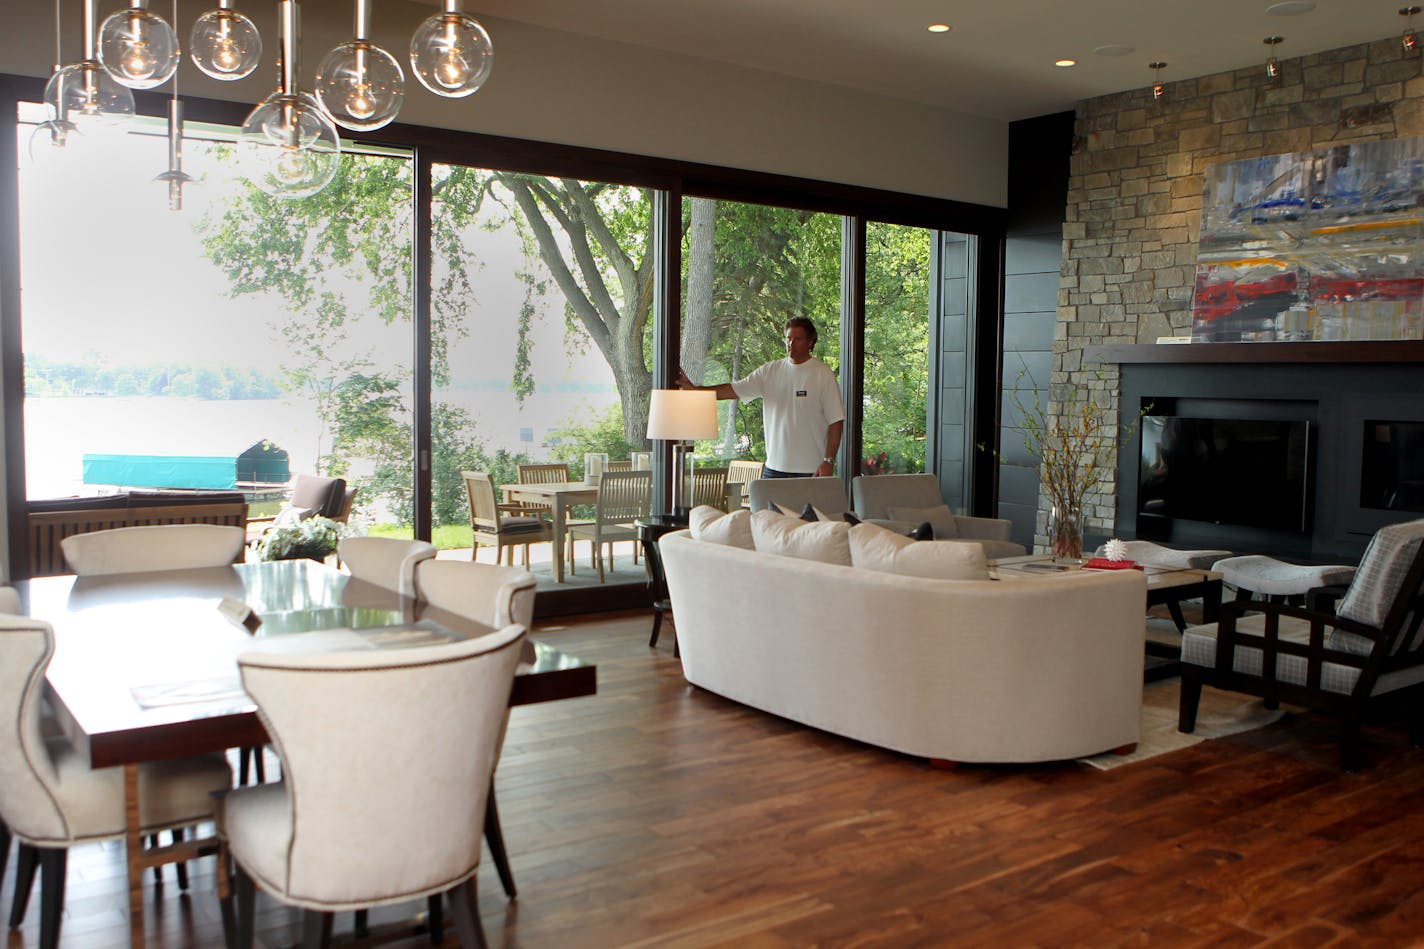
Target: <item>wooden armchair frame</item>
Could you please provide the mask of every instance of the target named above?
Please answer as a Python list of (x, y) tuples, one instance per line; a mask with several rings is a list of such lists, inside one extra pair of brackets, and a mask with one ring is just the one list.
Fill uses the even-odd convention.
[[(1242, 602), (1224, 605), (1219, 616), (1213, 667), (1182, 662), (1179, 731), (1193, 731), (1202, 685), (1262, 697), (1270, 708), (1283, 701), (1337, 716), (1341, 722), (1341, 770), (1351, 771), (1361, 765), (1360, 726), (1366, 714), (1374, 707), (1403, 697), (1408, 702), (1410, 735), (1414, 745), (1424, 745), (1424, 682), (1376, 692), (1383, 676), (1424, 666), (1424, 636), (1419, 635), (1424, 613), (1424, 548), (1421, 544), (1380, 629), (1327, 612), (1278, 603)], [(1359, 671), (1352, 690), (1347, 693), (1322, 687), (1326, 664)], [(1360, 654), (1330, 648), (1328, 630), (1354, 634), (1370, 644), (1368, 652)], [(1277, 659), (1284, 656), (1297, 656), (1307, 664), (1303, 683), (1280, 680)], [(1236, 670), (1236, 651), (1242, 647), (1261, 650), (1261, 675)], [(1309, 634), (1306, 643), (1282, 638), (1280, 628), (1283, 617), (1309, 622)], [(1238, 622), (1249, 612), (1265, 616), (1261, 632), (1240, 629)]]

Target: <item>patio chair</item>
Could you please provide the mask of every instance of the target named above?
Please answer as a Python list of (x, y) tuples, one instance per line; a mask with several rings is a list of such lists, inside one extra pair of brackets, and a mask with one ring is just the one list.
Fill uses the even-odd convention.
[(333, 913), (425, 898), (438, 918), (440, 896), (448, 898), (462, 947), (484, 946), (475, 891), (488, 789), (497, 759), (509, 697), (526, 630), (513, 623), (490, 635), (428, 647), (303, 655), (255, 653), (239, 657), (242, 682), (283, 759), (283, 782), (234, 790), (224, 801), (222, 823), (227, 850), (235, 864), (236, 945), (250, 949), (254, 941), (255, 891), (258, 887), (280, 902), (303, 909), (304, 945), (329, 945)]
[(728, 510), (727, 489), (729, 467), (695, 469), (693, 473), (692, 506), (711, 506), (721, 510)]
[[(518, 484), (528, 484), (561, 483), (571, 481), (568, 463), (540, 463), (538, 464), (519, 464), (517, 471)], [(550, 514), (550, 505), (535, 501), (509, 502), (502, 502), (501, 508), (504, 512), (513, 516), (546, 516)]]
[(1424, 745), (1424, 636), (1420, 630), (1424, 611), (1424, 519), (1384, 527), (1374, 536), (1337, 612), (1255, 601), (1234, 602), (1223, 606), (1218, 623), (1191, 627), (1182, 634), (1179, 730), (1187, 734), (1194, 729), (1202, 684), (1261, 697), (1272, 707), (1282, 701), (1333, 714), (1341, 719), (1341, 769), (1354, 770), (1361, 762), (1359, 727), (1367, 711), (1392, 699), (1409, 698), (1411, 740)]
[(612, 565), (612, 545), (615, 541), (630, 540), (637, 544), (636, 520), (649, 514), (651, 502), (651, 471), (606, 471), (601, 479), (594, 521), (567, 525), (570, 573), (574, 572), (573, 540), (582, 537), (590, 539), (592, 543), (591, 557), (598, 570), (600, 583), (605, 582), (604, 544), (609, 545), (609, 565)]
[(465, 471), (462, 474), (469, 503), (473, 531), (472, 546), (472, 560), (476, 559), (480, 546), (493, 546), (496, 550), (496, 562), (500, 561), (502, 552), (508, 550), (509, 563), (513, 563), (513, 547), (522, 546), (524, 567), (528, 568), (530, 561), (529, 546), (533, 543), (553, 540), (552, 524), (540, 517), (518, 514), (509, 515), (496, 499), (494, 482), (488, 473)]
[(747, 490), (747, 484), (762, 477), (764, 466), (762, 462), (746, 460), (730, 460), (728, 464), (728, 482), (742, 485), (741, 494), (741, 507), (748, 507)]

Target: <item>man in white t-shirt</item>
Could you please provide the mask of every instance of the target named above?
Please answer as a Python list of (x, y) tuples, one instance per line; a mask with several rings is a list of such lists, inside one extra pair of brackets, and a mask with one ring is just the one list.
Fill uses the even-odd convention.
[(766, 454), (764, 478), (789, 477), (832, 476), (843, 432), (844, 410), (838, 383), (830, 368), (811, 355), (818, 338), (814, 323), (805, 317), (792, 317), (785, 325), (786, 359), (766, 363), (742, 379), (713, 386), (694, 386), (680, 370), (677, 385), (684, 389), (714, 390), (718, 400), (762, 398)]

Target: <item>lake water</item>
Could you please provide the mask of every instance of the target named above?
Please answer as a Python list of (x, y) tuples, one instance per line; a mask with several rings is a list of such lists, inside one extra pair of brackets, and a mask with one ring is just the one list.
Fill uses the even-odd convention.
[[(77, 397), (69, 398), (30, 398), (25, 401), (27, 495), (32, 499), (95, 493), (95, 487), (83, 484), (82, 459), (85, 453), (234, 456), (265, 437), (288, 452), (292, 472), (315, 472), (318, 453), (330, 445), (305, 401), (292, 399), (219, 401), (158, 397)], [(475, 432), (490, 451), (502, 447), (538, 458), (546, 453), (540, 447), (550, 428), (563, 424), (571, 416), (582, 420), (586, 409), (599, 410), (617, 400), (616, 394), (535, 393), (517, 412), (512, 399), (458, 392), (468, 398), (465, 405), (475, 418)], [(520, 440), (526, 429), (535, 439), (529, 443)]]

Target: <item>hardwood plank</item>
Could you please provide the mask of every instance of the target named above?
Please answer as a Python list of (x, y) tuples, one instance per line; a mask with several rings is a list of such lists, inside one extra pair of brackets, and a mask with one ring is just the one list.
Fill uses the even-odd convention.
[[(492, 946), (722, 946), (751, 949), (809, 946), (1004, 945), (1355, 947), (1417, 944), (1424, 930), (1424, 761), (1398, 724), (1367, 727), (1368, 770), (1346, 776), (1336, 769), (1336, 731), (1332, 721), (1296, 713), (1263, 730), (1212, 741), (1103, 773), (1071, 762), (1029, 766), (962, 766), (952, 771), (783, 721), (686, 685), (669, 650), (648, 650), (645, 613), (568, 620), (540, 638), (600, 665), (597, 697), (514, 709), (497, 778), (502, 821), (521, 898), (510, 904), (489, 867), (478, 878), (479, 909)], [(62, 945), (90, 947), (123, 946), (128, 935), (123, 847), (111, 842), (75, 848)], [(192, 863), (192, 892), (183, 897), (172, 880), (142, 890), (150, 946), (221, 947), (212, 860)], [(289, 945), (300, 938), (299, 913), (259, 898), (259, 944)], [(34, 908), (10, 947), (36, 945), (39, 913)], [(373, 925), (422, 911), (420, 902), (372, 912)], [(1150, 686), (1147, 702), (1170, 703), (1172, 685)], [(394, 944), (410, 949), (429, 944), (414, 936)], [(337, 935), (350, 934), (350, 919), (337, 917)]]

